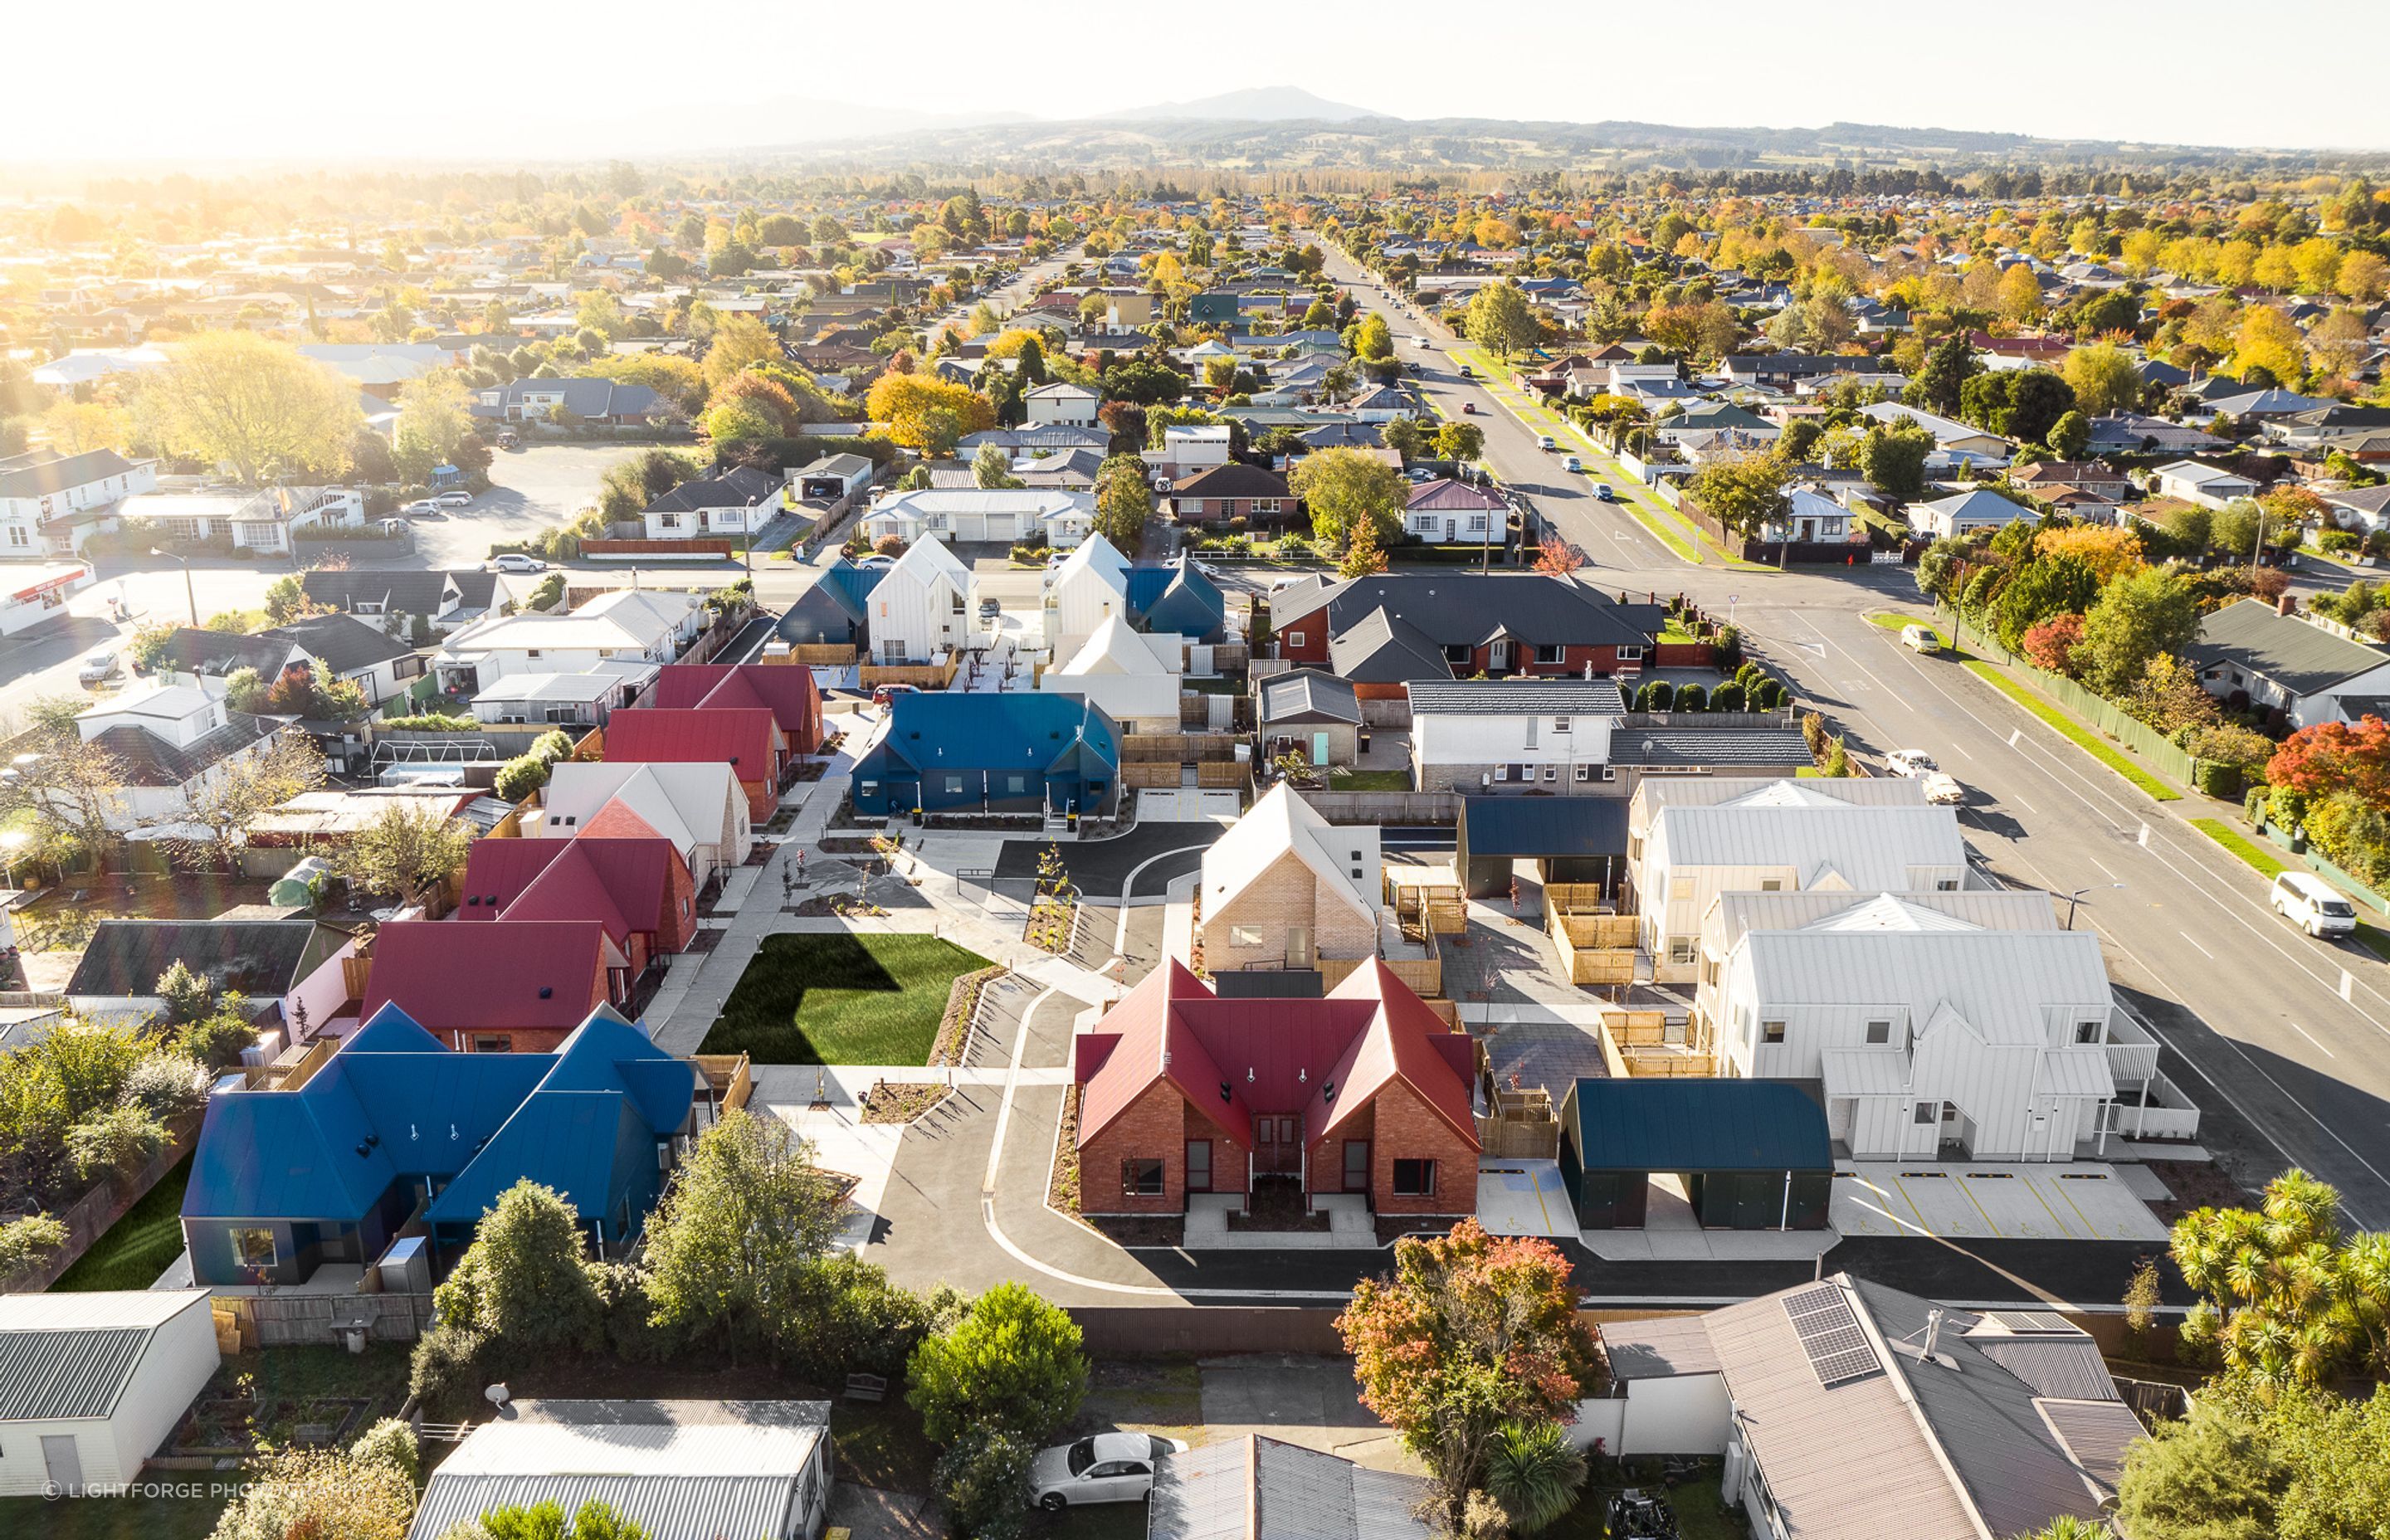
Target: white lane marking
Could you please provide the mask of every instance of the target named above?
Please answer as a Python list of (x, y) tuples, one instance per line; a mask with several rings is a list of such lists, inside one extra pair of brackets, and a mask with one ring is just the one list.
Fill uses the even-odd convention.
[(2012, 801), (2024, 807), (2030, 813), (2034, 813), (2037, 817), (2037, 811), (2031, 802), (2020, 796), (2011, 794), (2007, 800)]
[(2182, 938), (2212, 961), (2214, 956), (2209, 952), (2186, 931), (2180, 931)]
[(1022, 1059), (1024, 1055), (1030, 1022), (1038, 1009), (1059, 991), (1056, 986), (1049, 985), (1031, 1002), (1022, 1014), (1009, 1059), (990, 1152), (983, 1180), (983, 1204), (992, 1201), (1004, 1139), (1010, 1119)]
[(2299, 1034), (2329, 1058), (2337, 1059), (2334, 1053), (2294, 1020), (2289, 1023)]

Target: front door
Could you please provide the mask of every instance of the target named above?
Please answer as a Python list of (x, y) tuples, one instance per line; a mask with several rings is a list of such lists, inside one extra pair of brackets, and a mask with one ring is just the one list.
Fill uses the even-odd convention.
[(1505, 639), (1497, 638), (1491, 643), (1489, 648), (1489, 672), (1500, 672), (1510, 667), (1510, 643)]
[(43, 1435), (40, 1440), (47, 1484), (55, 1490), (66, 1494), (81, 1494), (84, 1481), (76, 1438), (70, 1435)]
[(1277, 1174), (1299, 1169), (1301, 1155), (1299, 1122), (1292, 1116), (1264, 1116), (1254, 1119), (1256, 1140), (1256, 1163), (1263, 1173)]
[(1212, 1187), (1212, 1142), (1207, 1139), (1187, 1141), (1185, 1152), (1185, 1186), (1189, 1192), (1209, 1192)]
[(1369, 1146), (1368, 1141), (1349, 1140), (1343, 1144), (1343, 1189), (1348, 1192), (1367, 1192), (1369, 1187)]
[(1309, 969), (1313, 965), (1309, 927), (1290, 925), (1287, 929), (1287, 967), (1291, 969)]
[(1317, 731), (1312, 736), (1312, 764), (1316, 766), (1324, 766), (1330, 763), (1330, 736), (1324, 731)]

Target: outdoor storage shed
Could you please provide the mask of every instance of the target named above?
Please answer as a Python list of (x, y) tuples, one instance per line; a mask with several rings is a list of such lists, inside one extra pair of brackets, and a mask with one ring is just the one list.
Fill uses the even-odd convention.
[(218, 1367), (220, 1356), (206, 1290), (0, 1295), (0, 1497), (105, 1489), (136, 1481), (144, 1461), (156, 1452)]
[(1693, 1209), (1704, 1228), (1815, 1229), (1826, 1226), (1834, 1165), (1824, 1111), (1806, 1092), (1786, 1082), (1698, 1078), (1633, 1079), (1583, 1078), (1567, 1093), (1561, 1110), (1560, 1166), (1584, 1229), (1642, 1228), (1650, 1178), (1654, 1173), (1682, 1175)]
[(1491, 897), (1509, 892), (1517, 859), (1537, 862), (1537, 875), (1543, 883), (1599, 884), (1606, 900), (1616, 903), (1625, 876), (1628, 843), (1628, 808), (1625, 800), (1606, 797), (1539, 798), (1467, 797), (1457, 834), (1456, 861), (1470, 898)]

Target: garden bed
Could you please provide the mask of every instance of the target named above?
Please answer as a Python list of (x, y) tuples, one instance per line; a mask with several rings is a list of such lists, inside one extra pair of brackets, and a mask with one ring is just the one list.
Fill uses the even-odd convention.
[(987, 959), (935, 936), (917, 934), (804, 933), (766, 936), (730, 995), (700, 1050), (705, 1053), (747, 1053), (756, 1064), (926, 1064), (957, 976), (989, 966)]
[(407, 1398), (410, 1348), (403, 1343), (371, 1343), (362, 1355), (329, 1347), (278, 1348), (228, 1356), (177, 1426), (163, 1453), (173, 1457), (246, 1457), (259, 1442), (322, 1447), (351, 1442), (379, 1418), (396, 1416)]
[(861, 1099), (862, 1123), (908, 1123), (926, 1114), (947, 1096), (951, 1087), (940, 1083), (903, 1083), (882, 1082), (875, 1084)]
[(933, 1066), (962, 1064), (968, 1050), (970, 1027), (983, 992), (992, 982), (1009, 972), (1000, 964), (960, 976), (955, 982), (928, 1060)]

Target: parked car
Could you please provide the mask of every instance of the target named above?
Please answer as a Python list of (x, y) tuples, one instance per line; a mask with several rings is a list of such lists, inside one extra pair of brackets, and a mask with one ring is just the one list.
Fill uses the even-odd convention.
[(1583, 473), (1585, 468), (1580, 458), (1574, 455), (1568, 455), (1561, 459), (1561, 467), (1564, 471), (1574, 473)]
[(856, 568), (862, 570), (885, 570), (893, 566), (895, 558), (886, 555), (874, 553), (858, 558), (853, 563)]
[(510, 552), (501, 554), (485, 564), (485, 570), (511, 573), (533, 573), (547, 571), (547, 562), (522, 553)]
[(919, 687), (902, 683), (887, 683), (875, 687), (872, 697), (873, 704), (885, 708), (891, 704), (895, 696), (906, 693), (919, 693)]
[(1939, 770), (1938, 764), (1931, 755), (1922, 750), (1908, 749), (1895, 751), (1887, 756), (1887, 767), (1892, 775), (1904, 777), (1927, 776)]
[(1947, 774), (1936, 771), (1924, 776), (1922, 784), (1923, 791), (1928, 802), (1940, 805), (1961, 805), (1965, 800), (1965, 792), (1960, 783)]
[(496, 447), (503, 451), (515, 451), (520, 449), (521, 445), (520, 436), (512, 430), (503, 430), (496, 436)]
[(469, 506), (473, 500), (473, 494), (468, 491), (454, 490), (437, 494), (430, 501), (441, 507), (458, 507)]
[(978, 613), (981, 619), (994, 619), (1000, 615), (1001, 607), (998, 601), (992, 597), (981, 599), (978, 608)]
[(1436, 479), (1436, 473), (1432, 469), (1422, 467), (1415, 467), (1406, 472), (1407, 479), (1413, 483), (1423, 483)]
[(433, 499), (426, 498), (405, 504), (400, 510), (402, 514), (411, 517), (438, 516), (441, 511), (441, 505)]
[(104, 649), (93, 652), (84, 659), (78, 673), (78, 681), (86, 686), (98, 686), (120, 672), (120, 660), (116, 651)]
[(2269, 897), (2274, 912), (2293, 921), (2312, 937), (2333, 937), (2353, 934), (2357, 922), (2353, 902), (2312, 873), (2288, 870), (2277, 877)]
[(1939, 637), (1934, 630), (1924, 625), (1912, 623), (1902, 627), (1899, 636), (1903, 646), (1921, 654), (1938, 653), (1940, 647)]
[(1548, 452), (1556, 451), (1558, 447), (1557, 441), (1552, 435), (1538, 435), (1538, 449)]
[(1476, 415), (1477, 407), (1473, 402), (1462, 402), (1461, 410), (1464, 415)]
[(1608, 482), (1597, 482), (1593, 490), (1593, 494), (1596, 500), (1607, 503), (1615, 503), (1617, 499), (1613, 489)]
[(1185, 1452), (1189, 1446), (1185, 1442), (1141, 1433), (1110, 1432), (1044, 1449), (1034, 1457), (1031, 1475), (1032, 1498), (1038, 1507), (1053, 1512), (1075, 1505), (1143, 1500), (1150, 1495), (1156, 1461), (1164, 1455)]

